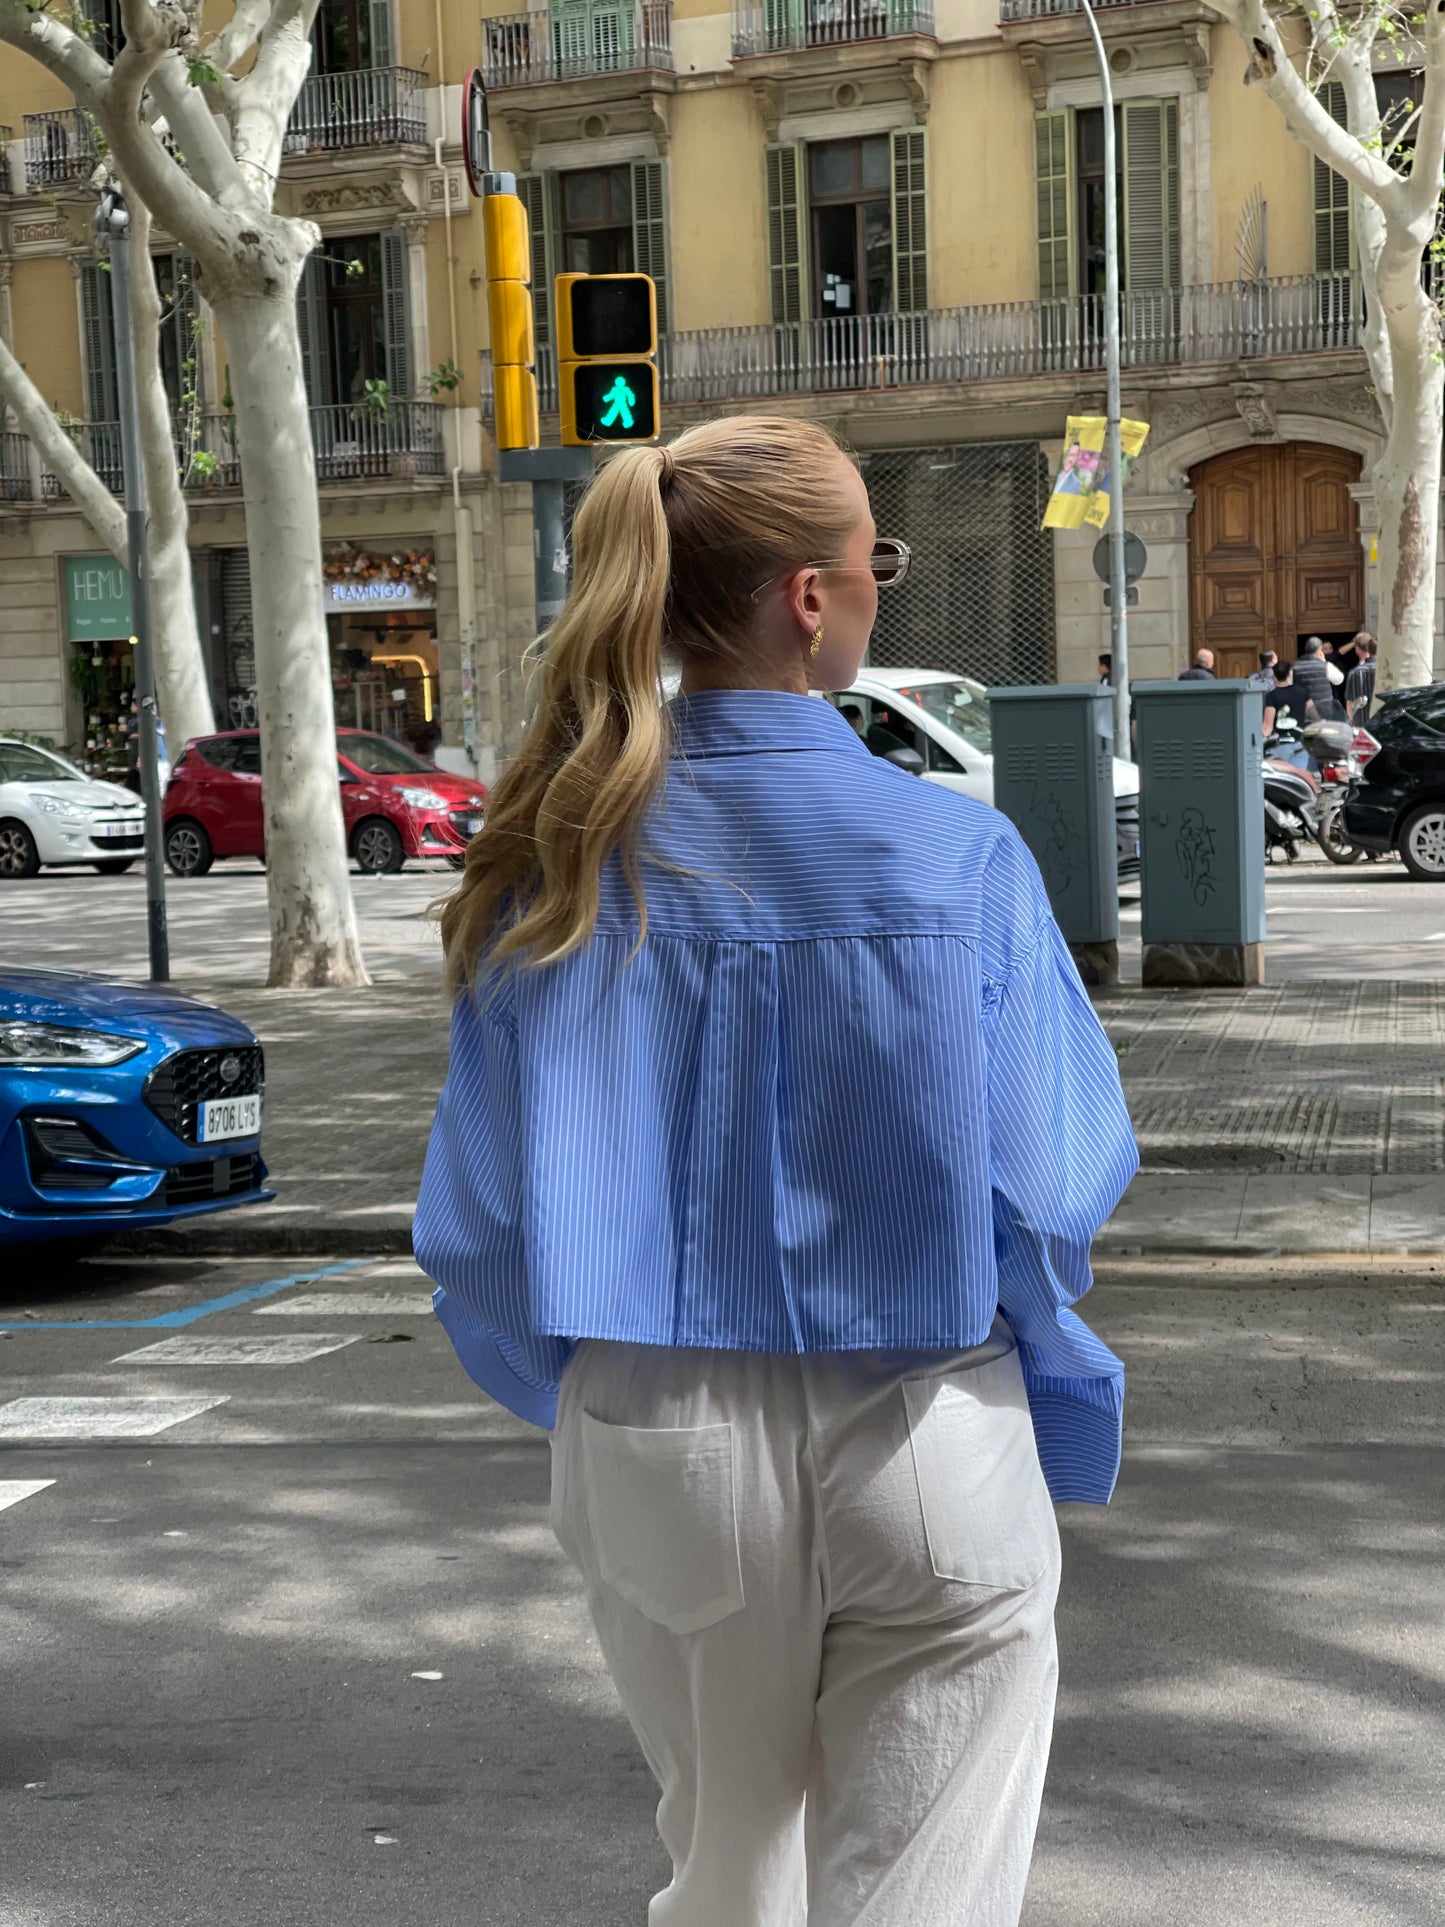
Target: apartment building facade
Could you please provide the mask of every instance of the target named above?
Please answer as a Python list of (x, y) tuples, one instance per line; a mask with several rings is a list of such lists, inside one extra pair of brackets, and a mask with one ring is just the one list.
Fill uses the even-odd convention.
[[(1090, 678), (1108, 630), (1088, 536), (1038, 527), (1067, 414), (1103, 412), (1103, 120), (1092, 46), (1074, 0), (595, 0), (483, 16), (401, 0), (323, 0), (315, 69), (294, 121), (282, 193), (324, 231), (301, 294), (301, 317), (329, 563), (338, 715), (397, 729), (427, 703), (485, 774), (513, 737), (523, 703), (519, 663), (531, 630), (531, 533), (526, 492), (494, 483), (480, 222), (464, 195), (455, 136), (462, 73), (480, 63), (490, 91), (498, 164), (514, 168), (529, 211), (544, 441), (557, 434), (552, 275), (643, 268), (657, 280), (666, 431), (713, 413), (765, 408), (825, 419), (859, 455), (882, 529), (910, 540), (918, 561), (879, 625), (875, 661), (956, 668), (990, 682)], [(1267, 645), (1291, 656), (1305, 634), (1347, 635), (1375, 613), (1370, 470), (1380, 431), (1361, 352), (1348, 194), (1288, 136), (1273, 104), (1243, 83), (1239, 42), (1198, 0), (1116, 0), (1099, 8), (1116, 96), (1124, 255), (1125, 408), (1153, 431), (1129, 492), (1129, 521), (1150, 550), (1131, 631), (1136, 675), (1173, 675), (1205, 643), (1234, 671)], [(84, 182), (63, 173), (82, 130), (8, 54), (0, 66), (0, 119), (10, 120), (10, 200), (0, 212), (0, 324), (102, 462), (112, 413), (103, 341), (105, 288), (77, 233)], [(174, 292), (171, 358), (205, 620), (221, 639), (213, 674), (225, 714), (247, 713), (243, 522), (226, 422), (225, 352), (190, 289), (188, 263), (164, 250), (156, 274)], [(0, 466), (0, 585), (25, 599), (29, 654), (0, 644), (0, 719), (75, 740), (70, 562), (96, 545), (13, 435)], [(464, 569), (475, 577), (480, 641), (462, 662), (456, 588)], [(472, 555), (458, 553), (456, 502), (471, 506)], [(1409, 87), (1402, 72), (1379, 76), (1382, 95)]]

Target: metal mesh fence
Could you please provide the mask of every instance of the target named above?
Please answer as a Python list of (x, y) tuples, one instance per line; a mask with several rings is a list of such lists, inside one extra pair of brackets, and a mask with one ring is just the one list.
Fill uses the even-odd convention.
[(971, 676), (987, 684), (1039, 683), (1055, 680), (1055, 623), (1052, 537), (1039, 527), (1051, 485), (1047, 462), (1037, 442), (965, 444), (935, 448), (880, 451), (861, 458), (879, 533), (908, 541), (914, 554), (910, 574), (900, 589), (881, 595), (870, 660), (880, 667), (930, 668)]

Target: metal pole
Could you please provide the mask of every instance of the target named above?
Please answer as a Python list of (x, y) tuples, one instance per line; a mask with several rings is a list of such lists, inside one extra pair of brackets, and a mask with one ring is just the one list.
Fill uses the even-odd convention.
[(1107, 59), (1091, 0), (1080, 0), (1093, 40), (1100, 79), (1104, 120), (1105, 228), (1106, 283), (1105, 292), (1105, 334), (1107, 409), (1106, 448), (1110, 487), (1109, 523), (1112, 678), (1114, 688), (1115, 753), (1132, 761), (1127, 628), (1127, 590), (1124, 554), (1123, 462), (1121, 436), (1121, 369), (1116, 135), (1111, 77)]
[(145, 859), (149, 964), (151, 981), (169, 982), (168, 938), (162, 849), (163, 826), (159, 774), (156, 698), (148, 597), (147, 509), (135, 381), (130, 305), (130, 227), (128, 210), (118, 189), (106, 191), (96, 217), (97, 232), (109, 242), (113, 325), (133, 629), (135, 683), (139, 726), (139, 767), (145, 815)]
[(534, 549), (535, 620), (537, 635), (544, 634), (561, 614), (567, 594), (567, 563), (564, 524), (564, 488), (561, 480), (533, 480), (532, 494)]

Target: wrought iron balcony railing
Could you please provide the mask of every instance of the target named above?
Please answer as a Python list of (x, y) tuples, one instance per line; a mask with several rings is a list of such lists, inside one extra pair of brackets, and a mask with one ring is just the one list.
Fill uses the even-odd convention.
[[(797, 324), (712, 329), (664, 336), (659, 344), (659, 374), (665, 404), (705, 404), (785, 395), (1103, 372), (1105, 327), (1101, 296), (1065, 300), (825, 319)], [(1160, 367), (1349, 351), (1358, 345), (1362, 311), (1356, 278), (1348, 273), (1213, 285), (1122, 296), (1121, 333), (1125, 367)], [(541, 408), (552, 413), (557, 407), (556, 364), (551, 350), (539, 350), (537, 373)], [(491, 418), (490, 363), (484, 354), (482, 409)]]
[(934, 35), (933, 0), (734, 0), (732, 54), (734, 59), (779, 52), (837, 46), (907, 35)]
[(483, 76), (487, 87), (499, 89), (646, 69), (672, 70), (670, 0), (624, 0), (621, 5), (526, 13), (484, 20)]
[[(1025, 20), (1048, 19), (1081, 14), (1080, 0), (1000, 0), (1000, 20), (1006, 23)], [(1110, 9), (1138, 4), (1140, 0), (1092, 0), (1095, 6)]]
[(13, 139), (13, 131), (9, 125), (0, 124), (0, 195), (9, 195), (13, 190), (9, 153), (9, 149)]
[[(310, 408), (310, 425), (318, 481), (323, 484), (354, 480), (440, 476), (445, 469), (440, 405), (432, 401), (391, 398), (383, 411), (361, 403)], [(242, 477), (235, 419), (232, 414), (213, 412), (194, 417), (179, 414), (174, 423), (177, 467), (187, 490), (240, 487)], [(70, 430), (79, 449), (106, 487), (118, 495), (123, 489), (120, 436), (117, 423), (82, 423)], [(0, 436), (0, 500), (30, 500), (28, 439), (20, 434)], [(41, 470), (41, 498), (54, 501), (66, 494), (60, 479), (47, 469)]]
[(421, 98), (427, 77), (419, 71), (388, 67), (314, 75), (305, 80), (289, 121), (284, 150), (287, 155), (404, 144), (425, 144), (427, 137), (426, 118)]
[(89, 115), (79, 108), (24, 115), (25, 185), (29, 192), (89, 180), (98, 162), (100, 153), (97, 130)]

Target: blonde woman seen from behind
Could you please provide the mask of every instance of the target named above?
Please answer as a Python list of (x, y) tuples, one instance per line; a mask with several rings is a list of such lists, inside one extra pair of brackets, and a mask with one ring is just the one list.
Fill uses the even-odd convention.
[[(1019, 1917), (1052, 1729), (1059, 1549), (1051, 1499), (1107, 1500), (1119, 1462), (1122, 1367), (1069, 1308), (1089, 1286), (1088, 1247), (1137, 1165), (1115, 1066), (1019, 837), (997, 813), (882, 761), (819, 692), (849, 688), (866, 650), (880, 592), (907, 572), (907, 548), (877, 536), (862, 477), (820, 428), (802, 421), (737, 418), (608, 460), (575, 519), (575, 584), (542, 658), (540, 705), (442, 917), (455, 998), (451, 1063), (429, 1151), (414, 1237), (460, 1360), (483, 1390), (553, 1434), (552, 1525), (584, 1580), (603, 1655), (661, 1793), (656, 1820), (674, 1875), (649, 1906), (650, 1927), (1005, 1927)], [(667, 665), (681, 668), (682, 695), (664, 707), (659, 686)]]

